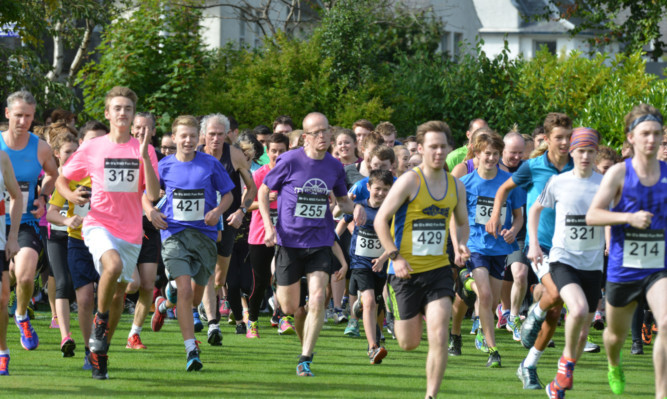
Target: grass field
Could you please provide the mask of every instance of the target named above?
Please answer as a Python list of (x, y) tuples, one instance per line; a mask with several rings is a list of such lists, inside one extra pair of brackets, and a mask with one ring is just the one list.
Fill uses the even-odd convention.
[[(90, 371), (82, 371), (83, 347), (76, 320), (72, 324), (73, 336), (78, 345), (74, 358), (62, 358), (59, 348), (60, 338), (58, 330), (48, 328), (51, 316), (38, 311), (34, 326), (40, 337), (38, 350), (27, 352), (20, 347), (18, 330), (10, 319), (8, 339), (11, 352), (10, 376), (0, 378), (0, 397), (76, 398), (126, 397), (197, 398), (203, 397), (244, 398), (285, 397), (290, 398), (421, 398), (425, 390), (425, 370), (426, 342), (413, 352), (400, 351), (395, 340), (388, 339), (386, 344), (389, 354), (381, 365), (370, 365), (365, 353), (366, 339), (343, 337), (343, 325), (326, 324), (319, 339), (312, 368), (316, 378), (300, 378), (295, 376), (295, 368), (300, 349), (296, 336), (278, 336), (265, 315), (260, 318), (260, 340), (250, 340), (241, 335), (235, 335), (233, 326), (221, 325), (224, 337), (222, 348), (207, 345), (205, 330), (196, 335), (203, 342), (201, 358), (205, 367), (199, 372), (186, 373), (184, 348), (176, 320), (167, 322), (160, 333), (152, 333), (148, 319), (141, 337), (148, 349), (144, 351), (124, 349), (131, 322), (130, 315), (124, 315), (109, 352), (109, 381), (92, 380)], [(467, 335), (472, 323), (467, 319), (464, 323), (463, 357), (450, 357), (441, 391), (441, 397), (464, 398), (504, 398), (545, 397), (544, 391), (524, 391), (514, 372), (527, 351), (511, 339), (509, 331), (496, 331), (503, 367), (499, 369), (486, 369), (487, 355), (475, 350), (472, 335)], [(605, 350), (596, 354), (584, 353), (574, 373), (574, 389), (566, 394), (568, 398), (608, 398), (612, 396), (607, 383)], [(627, 342), (624, 359), (627, 385), (624, 397), (652, 398), (654, 390), (654, 377), (651, 359), (651, 346), (645, 347), (645, 356), (630, 356)], [(560, 327), (555, 337), (557, 349), (548, 349), (542, 357), (538, 371), (543, 383), (550, 381), (555, 374), (563, 343), (563, 331)], [(593, 331), (594, 342), (602, 344), (601, 332)]]

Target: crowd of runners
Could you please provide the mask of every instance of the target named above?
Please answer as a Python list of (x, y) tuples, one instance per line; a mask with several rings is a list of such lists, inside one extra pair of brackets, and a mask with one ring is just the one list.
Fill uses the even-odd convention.
[[(272, 124), (239, 133), (237, 120), (220, 114), (176, 117), (158, 149), (151, 144), (157, 134), (154, 115), (136, 111), (137, 96), (129, 87), (114, 87), (104, 99), (106, 124), (90, 120), (77, 130), (71, 113), (56, 111), (49, 125), (34, 126), (36, 103), (31, 93), (22, 90), (8, 96), (0, 143), (0, 224), (2, 295), (0, 305), (0, 375), (9, 375), (8, 315), (13, 315), (23, 349), (35, 350), (40, 342), (29, 318), (36, 276), (47, 275), (53, 328), (60, 328), (62, 357), (71, 357), (84, 346), (83, 367), (97, 379), (106, 379), (111, 338), (117, 330), (128, 293), (138, 297), (125, 348), (145, 350), (140, 334), (151, 311), (151, 331), (159, 332), (167, 318), (177, 318), (184, 341), (187, 372), (203, 368), (197, 335), (207, 323), (206, 342), (213, 347), (223, 345), (220, 323), (228, 323), (251, 340), (260, 337), (260, 312), (271, 305), (270, 324), (282, 335), (296, 334), (302, 346), (295, 374), (312, 377), (313, 351), (326, 319), (347, 324), (343, 333), (350, 337), (366, 336), (368, 361), (375, 366), (388, 356), (384, 336), (395, 338), (401, 350), (417, 348), (427, 326), (426, 397), (438, 396), (449, 356), (464, 356), (462, 321), (469, 314), (473, 320), (471, 347), (488, 353), (487, 367), (503, 367), (501, 353), (521, 347), (499, 347), (495, 335), (506, 329), (528, 352), (516, 371), (524, 389), (545, 389), (548, 397), (561, 398), (573, 387), (574, 369), (583, 352), (600, 352), (600, 347), (589, 339), (590, 326), (602, 331), (608, 364), (608, 383), (613, 394), (622, 394), (626, 385), (620, 350), (632, 330), (632, 354), (643, 354), (643, 344), (652, 344), (656, 398), (667, 398), (667, 340), (655, 332), (667, 329), (667, 273), (665, 253), (667, 218), (667, 139), (660, 111), (647, 104), (636, 105), (625, 117), (626, 142), (621, 155), (602, 145), (603, 134), (588, 127), (573, 127), (569, 116), (550, 112), (530, 136), (514, 129), (502, 136), (480, 118), (470, 121), (465, 143), (456, 148), (451, 130), (444, 121), (428, 121), (418, 126), (415, 134), (401, 140), (391, 122), (356, 121), (350, 129), (332, 126), (325, 115), (312, 111), (302, 121), (300, 131), (289, 116), (280, 116)], [(543, 387), (536, 368), (563, 317), (565, 342), (555, 378)], [(76, 302), (80, 337), (70, 329), (70, 306)], [(15, 294), (13, 306), (7, 307), (11, 289)], [(261, 334), (269, 333), (266, 319)]]

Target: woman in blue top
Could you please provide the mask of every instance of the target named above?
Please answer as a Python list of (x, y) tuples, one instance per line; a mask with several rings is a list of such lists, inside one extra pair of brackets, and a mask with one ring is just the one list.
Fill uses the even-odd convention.
[[(622, 394), (625, 387), (625, 377), (622, 369), (620, 352), (626, 338), (633, 314), (639, 301), (646, 301), (652, 311), (659, 331), (667, 331), (667, 303), (664, 296), (667, 291), (667, 274), (665, 252), (665, 230), (667, 226), (667, 164), (657, 159), (663, 132), (663, 117), (657, 109), (649, 105), (642, 104), (635, 107), (625, 118), (625, 129), (628, 141), (633, 145), (634, 156), (610, 168), (603, 178), (600, 189), (594, 198), (586, 217), (588, 225), (612, 225), (612, 231), (606, 287), (606, 309), (608, 326), (604, 333), (604, 339), (609, 367), (608, 379), (613, 394)], [(655, 371), (656, 398), (667, 398), (667, 337), (662, 333), (654, 342), (653, 356)]]

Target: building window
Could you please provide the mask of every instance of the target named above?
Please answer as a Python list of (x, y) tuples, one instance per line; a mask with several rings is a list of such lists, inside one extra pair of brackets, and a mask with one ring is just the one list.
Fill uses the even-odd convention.
[(452, 50), (450, 45), (451, 33), (446, 31), (444, 31), (442, 37), (441, 36), (440, 50), (443, 55), (447, 57), (451, 57)]
[(461, 51), (461, 47), (463, 40), (463, 34), (461, 33), (454, 33), (454, 40), (453, 47), (454, 45), (453, 51), (454, 57), (457, 61), (458, 60), (460, 59)]
[(534, 42), (535, 46), (535, 51), (536, 53), (541, 50), (542, 47), (546, 47), (549, 52), (549, 53), (554, 55), (556, 54), (557, 46), (556, 41), (537, 41), (537, 40)]

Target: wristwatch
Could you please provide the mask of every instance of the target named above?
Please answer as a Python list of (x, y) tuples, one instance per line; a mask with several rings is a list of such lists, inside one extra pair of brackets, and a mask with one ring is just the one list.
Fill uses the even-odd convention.
[(394, 250), (388, 254), (388, 258), (391, 260), (395, 260), (399, 254), (399, 252), (398, 250)]
[(247, 209), (244, 207), (240, 207), (240, 208), (243, 213), (244, 214), (248, 213), (247, 212)]

